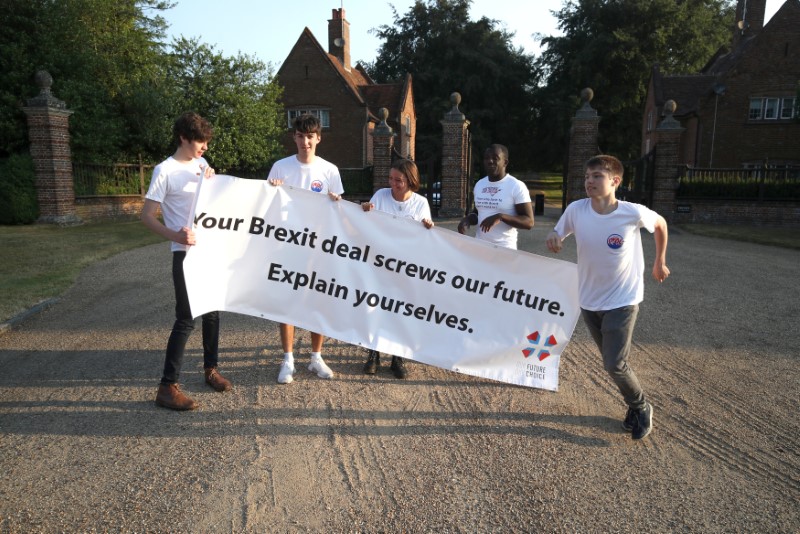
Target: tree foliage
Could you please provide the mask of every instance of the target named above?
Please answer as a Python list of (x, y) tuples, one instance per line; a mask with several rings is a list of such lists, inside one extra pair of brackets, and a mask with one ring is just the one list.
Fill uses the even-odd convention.
[(192, 110), (207, 118), (214, 125), (215, 133), (208, 154), (212, 164), (220, 170), (256, 170), (264, 168), (282, 154), (280, 138), (283, 133), (283, 108), (277, 104), (281, 91), (280, 86), (272, 81), (272, 72), (264, 63), (252, 57), (241, 54), (234, 58), (225, 57), (211, 46), (199, 43), (196, 39), (179, 38), (174, 44), (168, 75), (175, 88), (176, 111)]
[(592, 105), (602, 117), (600, 124), (600, 145), (602, 150), (626, 159), (637, 156), (640, 144), (641, 115), (652, 65), (658, 62), (663, 73), (678, 74), (698, 72), (717, 50), (730, 42), (735, 9), (730, 0), (568, 0), (555, 15), (563, 35), (542, 38), (544, 50), (535, 63), (548, 83), (536, 89), (536, 104), (538, 111), (535, 150), (539, 159), (552, 166), (563, 162), (568, 140), (569, 121), (577, 107), (578, 93), (585, 87), (592, 87), (595, 95)]
[(6, 0), (0, 14), (3, 30), (0, 34), (0, 69), (4, 75), (4, 83), (0, 85), (0, 158), (25, 151), (28, 145), (26, 119), (21, 107), (39, 91), (33, 81), (36, 70), (45, 68), (54, 78), (52, 91), (73, 113), (70, 118), (71, 150), (76, 161), (103, 162), (135, 160), (140, 153), (149, 161), (158, 161), (175, 148), (171, 146), (171, 125), (176, 116), (185, 110), (195, 110), (206, 116), (215, 127), (216, 135), (208, 156), (229, 167), (245, 168), (260, 165), (276, 156), (280, 130), (279, 88), (272, 80), (271, 70), (263, 63), (246, 56), (226, 58), (205, 45), (183, 39), (170, 43), (164, 41), (167, 24), (160, 14), (173, 6), (168, 0)]
[(417, 119), (417, 152), (419, 160), (438, 155), (441, 149), (442, 128), (440, 122), (451, 107), (449, 98), (452, 92), (459, 92), (463, 98), (460, 108), (470, 122), (473, 144), (478, 155), (491, 143), (503, 143), (509, 147), (512, 162), (520, 169), (529, 163), (526, 157), (528, 153), (526, 134), (530, 129), (532, 103), (531, 90), (537, 82), (532, 57), (513, 47), (511, 39), (514, 35), (501, 28), (500, 22), (483, 17), (475, 22), (468, 17), (471, 0), (417, 0), (403, 16), (394, 10), (394, 24), (381, 26), (373, 32), (383, 40), (376, 62), (367, 66), (371, 76), (381, 83), (401, 79), (408, 73), (412, 73)]

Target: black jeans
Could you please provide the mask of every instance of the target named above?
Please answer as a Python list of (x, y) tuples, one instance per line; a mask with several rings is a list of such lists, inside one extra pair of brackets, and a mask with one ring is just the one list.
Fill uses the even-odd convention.
[[(161, 384), (172, 384), (177, 383), (182, 365), (186, 343), (195, 326), (195, 321), (192, 316), (184, 277), (183, 264), (186, 254), (185, 250), (173, 252), (172, 273), (176, 303), (175, 310), (176, 320), (167, 344), (164, 368)], [(219, 313), (215, 311), (202, 315), (202, 337), (204, 356), (204, 368), (216, 367), (218, 362), (219, 320)]]

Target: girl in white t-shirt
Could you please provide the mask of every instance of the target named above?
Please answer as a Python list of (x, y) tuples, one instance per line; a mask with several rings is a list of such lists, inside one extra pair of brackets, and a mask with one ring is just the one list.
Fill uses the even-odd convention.
[[(414, 162), (406, 159), (394, 161), (391, 167), (389, 175), (389, 187), (376, 191), (370, 201), (362, 203), (362, 210), (367, 211), (374, 209), (400, 217), (421, 221), (424, 226), (429, 229), (434, 226), (432, 219), (430, 207), (426, 198), (416, 192), (420, 187), (420, 181), (418, 169)], [(391, 368), (395, 377), (402, 379), (407, 377), (408, 373), (402, 358), (393, 355)], [(375, 374), (379, 365), (379, 353), (374, 350), (370, 350), (364, 369), (365, 374)]]

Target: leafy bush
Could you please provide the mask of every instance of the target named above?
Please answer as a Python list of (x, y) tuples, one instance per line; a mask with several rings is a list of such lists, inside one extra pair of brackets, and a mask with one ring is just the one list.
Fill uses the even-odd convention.
[(39, 210), (36, 193), (34, 164), (29, 154), (14, 154), (4, 160), (0, 160), (0, 224), (6, 225), (17, 224), (31, 224), (39, 217)]

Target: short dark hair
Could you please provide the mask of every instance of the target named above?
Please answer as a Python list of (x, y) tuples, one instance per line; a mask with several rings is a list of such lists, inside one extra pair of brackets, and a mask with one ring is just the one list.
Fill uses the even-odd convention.
[(507, 163), (509, 159), (509, 153), (508, 149), (505, 145), (499, 144), (491, 144), (484, 152), (484, 154), (489, 151), (499, 150), (503, 155)]
[(613, 156), (600, 154), (602, 155), (597, 155), (589, 159), (584, 165), (584, 172), (591, 168), (599, 168), (608, 171), (614, 176), (618, 176), (622, 179), (624, 172), (624, 167), (620, 160)]
[(182, 137), (188, 141), (200, 141), (207, 142), (211, 140), (213, 136), (213, 129), (209, 122), (198, 114), (194, 112), (186, 112), (177, 118), (173, 126), (173, 139), (177, 146), (180, 146)]
[(320, 121), (315, 115), (309, 114), (301, 114), (294, 119), (293, 124), (295, 132), (305, 133), (303, 134), (312, 133), (321, 134), (322, 128)]
[(410, 190), (416, 193), (420, 188), (420, 180), (418, 168), (414, 162), (408, 159), (397, 159), (391, 165), (391, 169), (396, 169), (404, 175), (408, 181)]

